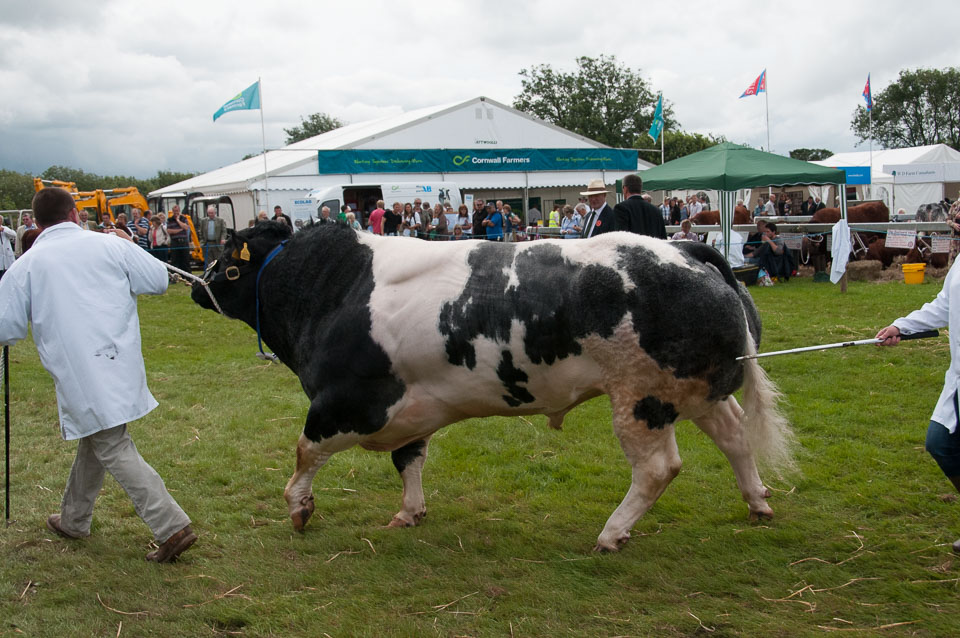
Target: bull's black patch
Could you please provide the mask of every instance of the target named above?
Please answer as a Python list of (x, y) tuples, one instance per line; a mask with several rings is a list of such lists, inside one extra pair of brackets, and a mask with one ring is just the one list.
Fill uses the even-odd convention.
[[(471, 272), (465, 287), (456, 299), (443, 305), (438, 326), (445, 338), (449, 363), (473, 369), (477, 363), (473, 340), (482, 336), (502, 344), (510, 344), (510, 325), (515, 319), (524, 325), (524, 352), (533, 364), (553, 364), (556, 360), (581, 353), (580, 339), (593, 332), (608, 338), (627, 310), (622, 280), (614, 270), (600, 265), (581, 266), (564, 260), (558, 246), (545, 244), (518, 252), (508, 244), (482, 244), (471, 252), (468, 262)], [(518, 283), (507, 287), (510, 269), (515, 270)]]
[(629, 293), (629, 305), (634, 329), (638, 336), (640, 346), (663, 368), (672, 370), (677, 377), (704, 377), (709, 385), (708, 398), (717, 399), (731, 393), (742, 384), (743, 367), (735, 358), (744, 354), (747, 335), (744, 314), (747, 301), (741, 299), (739, 286), (721, 257), (710, 247), (689, 242), (677, 242), (677, 247), (687, 258), (688, 267), (660, 263), (653, 254), (644, 250), (633, 250), (626, 246), (619, 249), (619, 264), (636, 287)]
[[(371, 337), (372, 322), (369, 304), (374, 285), (371, 249), (359, 243), (356, 234), (346, 226), (331, 224), (307, 229), (296, 234), (262, 272), (260, 287), (260, 315), (263, 340), (298, 377), (311, 403), (303, 434), (314, 442), (341, 433), (371, 434), (386, 426), (388, 408), (402, 397), (406, 386), (393, 374), (391, 358)], [(255, 270), (235, 282), (226, 281), (210, 285), (226, 313), (255, 327), (254, 295)], [(269, 251), (290, 234), (289, 228), (277, 223), (266, 222), (235, 234), (223, 252), (228, 255), (234, 244), (248, 243), (251, 253), (251, 266), (258, 269)], [(204, 291), (195, 287), (193, 299), (209, 308)]]
[(393, 463), (398, 472), (402, 474), (408, 465), (424, 454), (426, 449), (426, 441), (422, 439), (410, 443), (396, 450), (392, 451), (391, 455)]
[(528, 382), (528, 375), (522, 370), (514, 366), (512, 353), (508, 350), (504, 350), (501, 355), (501, 361), (497, 369), (497, 375), (510, 395), (503, 395), (504, 400), (510, 407), (517, 407), (523, 403), (530, 403), (535, 400), (533, 396), (526, 388), (519, 384)]
[[(744, 310), (755, 338), (759, 339), (759, 322), (749, 294), (739, 292), (739, 286), (721, 256), (708, 246), (678, 241), (681, 257), (690, 267), (661, 262), (652, 251), (629, 244), (618, 249), (617, 263), (578, 265), (564, 259), (559, 245), (545, 243), (520, 251), (509, 244), (481, 244), (469, 255), (470, 276), (459, 295), (443, 305), (438, 323), (441, 334), (445, 336), (449, 363), (473, 369), (476, 365), (475, 339), (483, 336), (502, 345), (510, 344), (511, 322), (518, 321), (523, 328), (523, 351), (533, 364), (552, 364), (559, 359), (582, 354), (581, 340), (592, 333), (607, 339), (629, 312), (640, 345), (659, 365), (680, 377), (706, 377), (712, 399), (732, 393), (742, 382), (742, 366), (734, 360), (745, 352)], [(511, 269), (517, 280), (509, 285)], [(626, 282), (617, 269), (626, 272)]]
[(678, 418), (678, 413), (673, 404), (668, 402), (664, 403), (653, 396), (648, 396), (635, 403), (634, 410), (634, 418), (639, 421), (645, 421), (649, 429), (662, 429), (667, 425), (671, 424)]

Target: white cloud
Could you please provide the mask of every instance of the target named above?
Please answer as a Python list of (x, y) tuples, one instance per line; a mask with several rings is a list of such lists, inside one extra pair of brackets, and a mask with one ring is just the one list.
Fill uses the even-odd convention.
[(955, 65), (960, 47), (939, 25), (958, 23), (960, 6), (954, 3), (836, 2), (813, 0), (802, 5), (754, 1), (647, 3), (562, 0), (398, 3), (385, 0), (329, 3), (283, 0), (271, 3), (212, 1), (145, 3), (129, 0), (56, 2), (36, 1), (5, 6), (0, 26), (0, 167), (34, 172), (59, 163), (95, 172), (152, 175), (159, 169), (204, 171), (232, 162), (260, 147), (260, 112), (236, 112), (212, 123), (213, 111), (261, 76), (268, 148), (283, 145), (284, 129), (299, 124), (299, 118), (322, 110), (348, 122), (484, 95), (509, 104), (520, 89), (519, 70), (543, 63), (571, 70), (577, 56), (616, 55), (620, 62), (639, 71), (670, 101), (684, 130), (724, 135), (732, 141), (766, 145), (764, 97), (736, 99), (763, 68), (768, 69), (771, 137), (774, 150), (782, 153), (799, 146), (851, 150), (855, 140), (848, 127), (867, 73), (871, 71), (875, 93), (895, 79), (901, 69)]

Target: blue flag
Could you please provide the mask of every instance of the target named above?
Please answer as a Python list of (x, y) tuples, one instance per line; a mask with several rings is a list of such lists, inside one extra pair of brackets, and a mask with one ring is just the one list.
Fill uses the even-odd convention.
[(261, 108), (260, 101), (260, 82), (258, 81), (231, 99), (218, 109), (213, 116), (213, 121), (216, 121), (219, 117), (228, 112), (236, 110), (253, 110)]
[(651, 126), (647, 134), (655, 141), (657, 140), (661, 133), (664, 125), (662, 102), (662, 94), (661, 94), (658, 101)]

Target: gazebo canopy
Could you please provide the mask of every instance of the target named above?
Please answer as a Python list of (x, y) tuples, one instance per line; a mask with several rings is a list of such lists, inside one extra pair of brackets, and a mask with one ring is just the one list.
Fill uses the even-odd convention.
[(728, 142), (724, 142), (704, 150), (643, 171), (642, 176), (644, 189), (648, 191), (674, 189), (709, 189), (721, 191), (732, 191), (747, 188), (796, 184), (844, 184), (846, 180), (844, 171), (757, 150)]

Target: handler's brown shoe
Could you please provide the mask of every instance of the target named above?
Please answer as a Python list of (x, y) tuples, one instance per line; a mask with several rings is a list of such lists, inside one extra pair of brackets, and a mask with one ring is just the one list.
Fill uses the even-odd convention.
[(161, 563), (166, 563), (173, 562), (185, 551), (195, 543), (198, 537), (188, 525), (178, 532), (174, 534), (159, 546), (157, 550), (151, 552), (146, 555), (146, 560)]
[(46, 526), (50, 531), (63, 538), (71, 540), (76, 540), (82, 537), (80, 536), (71, 534), (65, 531), (61, 526), (61, 514), (57, 513), (49, 516), (46, 522)]

